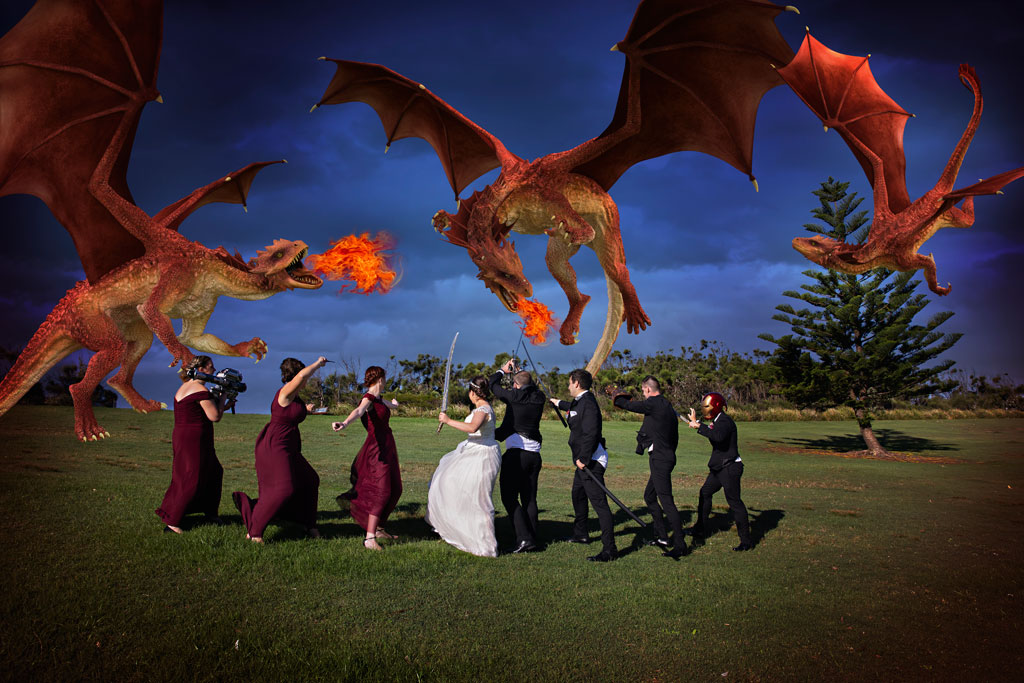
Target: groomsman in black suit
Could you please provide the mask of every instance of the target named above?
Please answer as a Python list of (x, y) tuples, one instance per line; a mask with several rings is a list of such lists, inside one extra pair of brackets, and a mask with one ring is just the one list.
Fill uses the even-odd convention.
[(702, 414), (707, 423), (698, 421), (694, 409), (689, 410), (688, 425), (709, 440), (712, 447), (712, 453), (708, 463), (709, 474), (699, 493), (698, 510), (698, 521), (690, 531), (697, 540), (705, 535), (707, 519), (710, 513), (713, 494), (722, 488), (734, 517), (740, 542), (733, 551), (746, 551), (752, 549), (747, 509), (740, 497), (742, 476), (744, 467), (738, 452), (738, 439), (736, 424), (724, 411), (726, 404), (724, 397), (717, 393), (709, 393), (702, 398)]
[(578, 543), (590, 543), (587, 527), (588, 511), (588, 498), (597, 515), (601, 529), (602, 551), (596, 555), (588, 557), (588, 561), (605, 562), (616, 560), (618, 555), (615, 545), (613, 520), (604, 491), (593, 479), (597, 479), (603, 485), (608, 462), (608, 454), (605, 448), (602, 433), (602, 416), (595, 397), (590, 391), (593, 379), (590, 373), (583, 369), (576, 369), (569, 373), (568, 389), (573, 398), (571, 402), (550, 398), (551, 402), (560, 409), (567, 412), (567, 420), (570, 431), (569, 444), (576, 467), (571, 494), (575, 517), (572, 537), (567, 540)]
[[(660, 382), (654, 377), (649, 375), (643, 379), (641, 386), (644, 399), (636, 402), (626, 393), (617, 393), (612, 401), (616, 407), (645, 416), (639, 432), (637, 454), (649, 454), (650, 477), (644, 492), (644, 499), (652, 516), (653, 525), (657, 538), (652, 543), (659, 546), (665, 551), (663, 555), (676, 559), (686, 554), (687, 550), (678, 510), (674, 502), (671, 480), (671, 474), (676, 464), (676, 450), (678, 443), (678, 416), (671, 404), (660, 392)], [(673, 533), (671, 548), (665, 523), (666, 516)]]
[[(541, 449), (542, 437), (539, 426), (547, 398), (534, 383), (530, 372), (523, 370), (517, 371), (511, 358), (500, 370), (491, 376), (489, 382), (492, 394), (507, 404), (505, 418), (496, 431), (496, 439), (505, 442), (506, 449), (502, 457), (500, 480), (500, 493), (502, 502), (515, 527), (516, 543), (512, 553), (530, 552), (538, 549), (538, 513), (536, 500), (539, 474), (542, 466)], [(513, 373), (513, 384), (511, 389), (504, 388), (501, 383), (503, 375)]]

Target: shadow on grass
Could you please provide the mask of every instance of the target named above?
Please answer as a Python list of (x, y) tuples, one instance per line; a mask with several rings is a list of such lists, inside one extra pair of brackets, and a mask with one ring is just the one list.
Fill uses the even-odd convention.
[[(774, 440), (766, 440), (767, 443), (840, 453), (863, 450), (866, 446), (859, 434), (852, 434), (823, 436), (819, 438), (796, 438), (790, 437)], [(949, 451), (960, 450), (956, 446), (926, 438), (916, 437), (897, 430), (889, 429), (878, 429), (873, 432), (886, 450), (900, 452)]]
[[(750, 525), (751, 542), (756, 545), (770, 532), (778, 527), (785, 514), (783, 510), (774, 509), (766, 510), (759, 510), (748, 506), (748, 514)], [(730, 531), (734, 525), (734, 518), (731, 510), (719, 513), (712, 512), (709, 516), (705, 525), (705, 539), (718, 533)]]

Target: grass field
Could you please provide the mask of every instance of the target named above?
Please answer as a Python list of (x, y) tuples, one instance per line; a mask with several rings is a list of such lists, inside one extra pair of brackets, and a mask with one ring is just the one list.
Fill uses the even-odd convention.
[[(640, 544), (644, 536), (621, 510), (614, 515), (621, 560), (603, 565), (583, 561), (598, 548), (552, 542), (542, 553), (477, 559), (435, 539), (423, 520), (429, 478), (439, 457), (460, 440), (452, 429), (434, 436), (435, 420), (393, 419), (406, 490), (388, 529), (401, 537), (378, 554), (361, 549), (361, 529), (335, 509), (334, 496), (346, 489), (349, 463), (361, 444), (362, 430), (331, 434), (328, 417), (312, 416), (303, 423), (304, 452), (321, 476), (319, 542), (288, 526), (270, 526), (264, 547), (249, 543), (228, 495), (233, 490), (257, 491), (251, 448), (265, 416), (229, 415), (216, 427), (218, 454), (226, 470), (221, 510), (228, 526), (195, 526), (181, 536), (164, 534), (154, 513), (170, 480), (171, 412), (145, 416), (124, 410), (96, 410), (112, 439), (86, 445), (74, 441), (70, 408), (18, 407), (0, 419), (0, 617), (0, 659), (4, 680), (207, 681), (223, 680), (596, 681), (1018, 680), (1024, 665), (1024, 548), (1024, 419), (878, 422), (875, 428), (888, 448), (914, 454), (911, 463), (845, 458), (840, 452), (859, 448), (854, 422), (740, 423), (740, 449), (746, 464), (744, 492), (758, 546), (751, 553), (730, 552), (737, 539), (721, 494), (715, 500), (714, 533), (705, 545), (677, 563)], [(540, 500), (541, 535), (552, 540), (569, 534), (571, 522), (569, 457), (562, 425), (547, 420)], [(605, 431), (612, 459), (606, 482), (636, 512), (647, 515), (641, 499), (647, 462), (633, 452), (636, 423), (606, 422)], [(683, 428), (674, 484), (684, 523), (690, 524), (708, 453), (708, 442)], [(513, 531), (496, 497), (498, 541), (510, 545)]]

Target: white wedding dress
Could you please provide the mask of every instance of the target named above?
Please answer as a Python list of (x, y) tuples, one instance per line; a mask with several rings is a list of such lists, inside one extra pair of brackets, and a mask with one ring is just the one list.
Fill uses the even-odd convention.
[(494, 528), (495, 509), (492, 500), (492, 493), (501, 462), (501, 450), (495, 438), (494, 414), (489, 404), (473, 410), (465, 421), (469, 423), (477, 412), (486, 412), (487, 418), (476, 432), (472, 433), (451, 452), (442, 457), (429, 485), (426, 521), (448, 543), (462, 550), (479, 556), (497, 557), (497, 544)]

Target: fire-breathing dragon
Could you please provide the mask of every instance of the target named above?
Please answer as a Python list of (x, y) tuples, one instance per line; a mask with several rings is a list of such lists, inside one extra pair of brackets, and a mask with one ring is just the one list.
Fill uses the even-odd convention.
[(788, 8), (756, 0), (642, 0), (624, 39), (612, 47), (627, 58), (618, 100), (611, 123), (602, 134), (567, 151), (550, 154), (530, 162), (510, 153), (500, 141), (418, 83), (379, 65), (332, 59), (338, 69), (317, 106), (360, 101), (374, 107), (385, 129), (388, 144), (407, 136), (427, 139), (440, 158), (457, 201), (463, 188), (486, 172), (501, 166), (497, 180), (459, 203), (457, 214), (437, 211), (432, 224), (451, 243), (466, 248), (479, 271), (478, 276), (510, 311), (533, 293), (509, 233), (548, 234), (546, 265), (567, 296), (570, 307), (559, 332), (562, 344), (575, 343), (582, 313), (590, 297), (580, 292), (569, 259), (585, 244), (595, 251), (608, 285), (608, 310), (603, 334), (586, 368), (595, 373), (610, 353), (624, 319), (629, 333), (638, 333), (652, 323), (639, 302), (626, 265), (617, 206), (607, 192), (623, 173), (638, 162), (678, 151), (700, 151), (717, 157), (748, 174), (752, 182), (752, 147), (756, 112), (764, 92), (783, 82), (770, 65), (788, 63), (794, 54), (777, 29), (773, 18)]
[[(88, 280), (77, 283), (53, 309), (0, 384), (0, 414), (6, 412), (41, 376), (68, 354), (83, 348), (94, 351), (82, 380), (70, 388), (75, 408), (75, 434), (84, 441), (109, 435), (97, 422), (90, 403), (94, 388), (114, 369), (121, 368), (109, 382), (135, 409), (145, 413), (165, 406), (143, 397), (132, 387), (132, 376), (156, 335), (173, 355), (172, 367), (193, 357), (189, 348), (220, 355), (262, 358), (268, 347), (259, 337), (232, 345), (204, 331), (220, 295), (255, 301), (294, 288), (317, 289), (323, 282), (301, 265), (308, 248), (302, 241), (278, 240), (247, 263), (222, 248), (212, 250), (177, 233), (181, 222), (199, 207), (212, 202), (244, 203), (256, 173), (273, 162), (254, 163), (200, 188), (151, 217), (135, 204), (127, 185), (126, 173), (136, 128), (145, 103), (162, 100), (155, 86), (162, 31), (162, 3), (158, 0), (39, 0), (20, 22), (0, 39), (0, 196), (21, 193), (39, 196), (72, 236)], [(171, 319), (182, 319), (182, 333), (175, 334)]]

